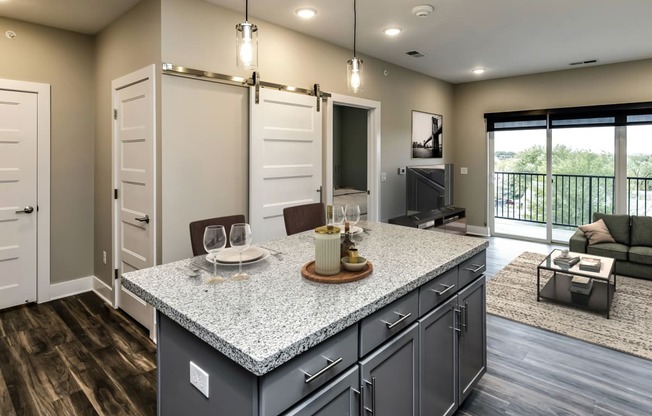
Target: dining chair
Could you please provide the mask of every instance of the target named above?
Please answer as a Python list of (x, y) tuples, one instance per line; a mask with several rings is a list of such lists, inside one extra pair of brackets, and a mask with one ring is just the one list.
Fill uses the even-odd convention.
[(193, 256), (207, 254), (203, 246), (203, 236), (205, 228), (210, 225), (223, 225), (225, 228), (227, 239), (227, 243), (226, 247), (230, 247), (229, 236), (231, 226), (236, 223), (245, 223), (245, 215), (236, 215), (226, 216), (194, 221), (189, 224), (191, 244)]
[(326, 220), (325, 205), (322, 203), (313, 203), (302, 205), (284, 208), (283, 213), (287, 236), (312, 229), (326, 224)]

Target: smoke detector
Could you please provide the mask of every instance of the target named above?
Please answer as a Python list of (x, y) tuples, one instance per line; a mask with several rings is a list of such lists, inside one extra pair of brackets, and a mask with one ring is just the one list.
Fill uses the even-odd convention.
[(415, 16), (420, 17), (427, 17), (434, 11), (434, 7), (432, 5), (426, 4), (422, 4), (424, 5), (420, 5), (413, 7), (412, 12)]

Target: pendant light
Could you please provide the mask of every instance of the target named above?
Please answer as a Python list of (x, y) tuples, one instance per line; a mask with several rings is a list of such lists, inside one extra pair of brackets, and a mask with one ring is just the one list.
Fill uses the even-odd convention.
[(347, 81), (348, 89), (354, 93), (362, 91), (363, 83), (363, 61), (356, 56), (356, 45), (357, 23), (357, 0), (353, 0), (354, 20), (353, 54), (353, 58), (347, 62)]
[(245, 22), (236, 25), (236, 63), (239, 68), (246, 70), (257, 70), (258, 48), (258, 40), (257, 25), (248, 22), (248, 0), (245, 0)]

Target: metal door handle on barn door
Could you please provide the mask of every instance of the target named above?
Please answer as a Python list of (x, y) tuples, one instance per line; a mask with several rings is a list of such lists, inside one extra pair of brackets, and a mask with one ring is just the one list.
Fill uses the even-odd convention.
[(17, 213), (24, 213), (29, 214), (33, 212), (34, 210), (35, 209), (31, 206), (28, 206), (24, 208), (25, 209), (14, 211)]
[(144, 222), (148, 224), (150, 221), (149, 217), (147, 214), (145, 217), (139, 218), (138, 217), (134, 219), (140, 222)]

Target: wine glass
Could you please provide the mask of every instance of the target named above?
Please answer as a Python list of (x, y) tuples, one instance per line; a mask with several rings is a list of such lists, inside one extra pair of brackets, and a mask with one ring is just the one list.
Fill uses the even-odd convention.
[(345, 218), (350, 224), (351, 228), (357, 224), (359, 222), (360, 218), (360, 210), (359, 205), (355, 204), (347, 204), (345, 208)]
[(208, 252), (207, 258), (212, 258), (213, 268), (213, 274), (212, 281), (215, 282), (225, 280), (221, 276), (217, 276), (217, 258), (216, 260), (217, 253), (225, 248), (227, 241), (225, 227), (222, 225), (209, 225), (204, 229), (203, 243), (204, 249)]
[(345, 214), (344, 207), (341, 205), (335, 205), (333, 208), (333, 224), (337, 226), (341, 226), (344, 223), (345, 219)]
[(230, 232), (230, 241), (231, 247), (239, 251), (239, 272), (233, 276), (233, 280), (244, 280), (249, 278), (248, 274), (242, 272), (242, 253), (251, 246), (252, 236), (250, 225), (246, 223), (237, 223), (232, 225)]

